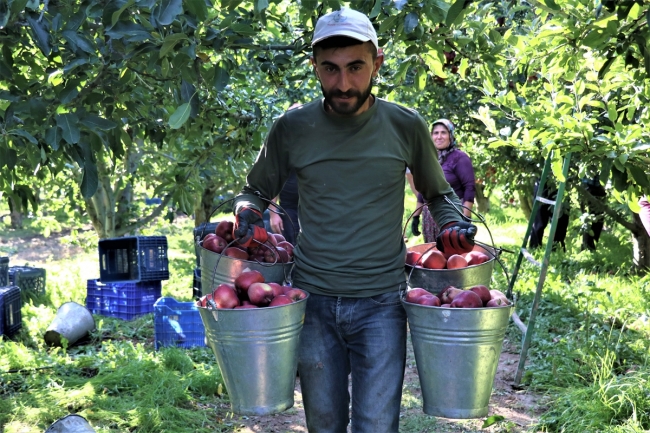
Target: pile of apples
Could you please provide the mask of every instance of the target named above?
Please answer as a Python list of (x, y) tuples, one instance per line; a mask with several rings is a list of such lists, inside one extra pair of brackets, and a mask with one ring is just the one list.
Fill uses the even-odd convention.
[(452, 286), (448, 287), (436, 294), (422, 288), (413, 288), (407, 291), (404, 300), (407, 302), (427, 306), (449, 308), (490, 308), (507, 306), (512, 305), (503, 292), (495, 289), (489, 289), (483, 285), (477, 285), (467, 289), (462, 289)]
[(232, 221), (222, 220), (217, 225), (214, 233), (209, 233), (202, 239), (202, 246), (207, 249), (216, 253), (237, 259), (269, 263), (288, 263), (293, 261), (293, 252), (294, 246), (285, 239), (283, 235), (275, 233), (268, 233), (268, 240), (265, 244), (255, 243), (247, 248), (240, 245), (234, 242), (233, 232), (234, 224)]
[(464, 254), (453, 254), (447, 257), (439, 250), (434, 247), (424, 253), (413, 251), (408, 251), (406, 257), (406, 264), (417, 268), (434, 269), (458, 269), (481, 264), (490, 260), (490, 256), (480, 251), (474, 250)]
[(211, 292), (201, 297), (197, 302), (198, 306), (206, 308), (225, 309), (242, 309), (272, 307), (290, 304), (306, 298), (308, 294), (301, 289), (272, 282), (266, 282), (263, 274), (256, 270), (245, 270), (234, 280), (234, 284), (222, 283)]

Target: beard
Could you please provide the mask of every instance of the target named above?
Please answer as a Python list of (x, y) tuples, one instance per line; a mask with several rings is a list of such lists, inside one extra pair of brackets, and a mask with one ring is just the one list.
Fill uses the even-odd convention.
[[(345, 116), (350, 116), (355, 114), (364, 104), (370, 96), (372, 88), (372, 80), (364, 91), (351, 90), (344, 92), (338, 90), (326, 91), (321, 84), (321, 89), (327, 105), (337, 114)], [(355, 103), (349, 102), (334, 102), (333, 98), (343, 96), (350, 98), (355, 97), (356, 101)]]

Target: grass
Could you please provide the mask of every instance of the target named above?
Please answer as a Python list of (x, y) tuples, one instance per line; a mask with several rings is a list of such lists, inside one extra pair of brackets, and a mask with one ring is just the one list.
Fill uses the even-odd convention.
[[(152, 314), (128, 321), (95, 315), (98, 327), (84, 345), (49, 349), (41, 338), (56, 314), (56, 307), (67, 301), (85, 302), (86, 280), (98, 277), (96, 238), (89, 231), (77, 231), (62, 239), (83, 249), (73, 257), (53, 257), (38, 266), (47, 270), (47, 289), (44, 296), (27, 298), (22, 310), (24, 327), (12, 340), (0, 339), (0, 430), (4, 433), (41, 432), (60, 417), (74, 411), (89, 420), (97, 432), (233, 432), (233, 416), (226, 411), (228, 397), (213, 354), (209, 348), (177, 349), (172, 347), (154, 351)], [(566, 253), (558, 250), (552, 256), (521, 385), (553, 397), (533, 431), (630, 433), (650, 430), (650, 365), (650, 277), (634, 274), (630, 239), (614, 226), (606, 229), (596, 252), (581, 252), (578, 237), (569, 237)], [(192, 299), (193, 270), (196, 265), (192, 241), (192, 222), (186, 219), (170, 225), (161, 220), (141, 231), (143, 235), (166, 235), (169, 243), (170, 279), (163, 284), (163, 294), (184, 302)], [(517, 255), (527, 224), (516, 207), (499, 203), (497, 196), (489, 214), (485, 215), (486, 227), (479, 227), (478, 239), (503, 249), (500, 257), (505, 269), (496, 266), (492, 286), (506, 289)], [(527, 324), (539, 271), (524, 261), (515, 288), (518, 315)], [(420, 413), (403, 418), (401, 428), (405, 432), (438, 431), (435, 418)], [(408, 194), (404, 222), (409, 246), (423, 242), (421, 236), (413, 238), (406, 220), (415, 207), (415, 198)], [(402, 405), (412, 413), (422, 404), (406, 391)], [(18, 233), (3, 229), (0, 240), (34, 235), (30, 227)], [(509, 326), (507, 338), (520, 344), (524, 339), (517, 327)], [(495, 431), (513, 431), (507, 419)], [(10, 248), (0, 242), (0, 255), (12, 255)], [(543, 250), (532, 252), (540, 260)], [(569, 227), (569, 233), (575, 233), (576, 227)]]

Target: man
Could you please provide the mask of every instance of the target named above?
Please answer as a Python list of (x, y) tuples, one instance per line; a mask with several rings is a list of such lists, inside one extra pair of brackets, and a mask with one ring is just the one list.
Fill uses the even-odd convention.
[[(265, 198), (276, 197), (292, 170), (297, 174), (300, 200), (299, 213), (301, 232), (294, 251), (293, 285), (309, 292), (304, 324), (300, 338), (298, 367), (308, 429), (311, 433), (346, 432), (349, 421), (353, 432), (397, 432), (406, 352), (406, 315), (400, 301), (400, 292), (405, 289), (405, 247), (402, 237), (405, 169), (410, 167), (416, 188), (431, 202), (431, 211), (443, 230), (438, 246), (446, 251), (469, 251), (472, 247), (476, 227), (462, 220), (453, 203), (460, 209), (460, 202), (444, 178), (425, 122), (416, 112), (378, 98), (371, 94), (372, 82), (383, 62), (374, 28), (366, 16), (354, 10), (344, 9), (322, 16), (317, 23), (312, 43), (313, 50), (312, 65), (325, 97), (287, 112), (275, 122), (247, 178), (247, 185), (235, 200), (236, 236), (243, 245), (264, 237), (260, 213), (266, 206)], [(352, 379), (352, 398), (348, 392), (348, 374)]]

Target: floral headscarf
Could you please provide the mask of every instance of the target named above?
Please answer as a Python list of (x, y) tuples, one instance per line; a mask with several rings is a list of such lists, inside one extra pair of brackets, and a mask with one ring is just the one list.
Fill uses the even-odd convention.
[(452, 122), (447, 119), (442, 118), (435, 121), (432, 125), (432, 132), (434, 127), (438, 124), (442, 124), (449, 132), (450, 142), (449, 146), (445, 149), (438, 151), (438, 159), (441, 165), (449, 154), (457, 149), (457, 143), (454, 132), (455, 127)]

